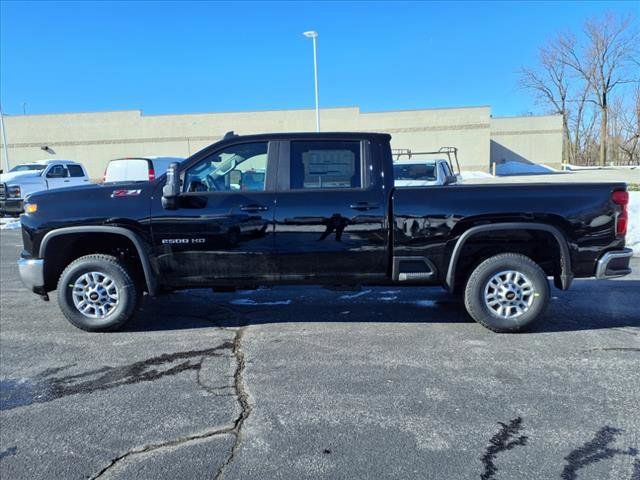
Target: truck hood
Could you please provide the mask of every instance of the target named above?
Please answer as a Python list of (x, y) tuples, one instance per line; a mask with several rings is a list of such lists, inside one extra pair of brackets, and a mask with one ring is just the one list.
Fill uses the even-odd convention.
[(117, 218), (136, 218), (149, 215), (150, 204), (149, 199), (155, 187), (154, 183), (144, 182), (136, 183), (94, 184), (50, 190), (33, 193), (26, 198), (27, 202), (38, 204), (38, 210), (32, 217), (35, 222), (52, 226), (59, 224), (71, 225), (75, 223), (92, 224), (99, 224), (117, 222)]
[(0, 183), (10, 183), (14, 184), (27, 183), (39, 183), (41, 179), (40, 178), (40, 172), (36, 171), (24, 171), (20, 172), (9, 172), (0, 174)]
[(99, 201), (104, 202), (106, 199), (115, 197), (120, 192), (125, 191), (129, 192), (128, 197), (133, 198), (141, 196), (143, 192), (149, 190), (149, 182), (124, 182), (122, 183), (92, 184), (94, 183), (38, 192), (31, 195), (30, 199), (35, 202), (47, 202), (49, 201), (61, 204), (70, 201), (88, 201), (86, 202)]

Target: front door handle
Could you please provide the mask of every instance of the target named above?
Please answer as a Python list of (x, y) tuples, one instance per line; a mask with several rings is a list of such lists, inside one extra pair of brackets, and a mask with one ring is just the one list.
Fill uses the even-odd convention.
[(350, 205), (350, 208), (355, 210), (364, 211), (379, 208), (379, 204), (375, 203), (363, 202), (358, 202), (358, 203)]
[(247, 212), (259, 212), (266, 211), (270, 208), (269, 207), (261, 205), (254, 204), (250, 205), (241, 205), (240, 210)]

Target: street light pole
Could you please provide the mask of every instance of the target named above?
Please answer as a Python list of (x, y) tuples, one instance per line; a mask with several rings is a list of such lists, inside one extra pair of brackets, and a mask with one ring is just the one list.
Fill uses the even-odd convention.
[(3, 152), (4, 150), (5, 163), (7, 172), (8, 172), (10, 168), (9, 164), (8, 149), (6, 135), (6, 131), (4, 123), (4, 118), (1, 105), (0, 106), (0, 129), (2, 132)]
[(312, 38), (313, 42), (314, 73), (315, 95), (315, 102), (316, 124), (316, 131), (320, 133), (319, 98), (318, 74), (317, 55), (317, 41), (318, 33), (315, 31), (307, 31), (302, 34), (308, 38)]

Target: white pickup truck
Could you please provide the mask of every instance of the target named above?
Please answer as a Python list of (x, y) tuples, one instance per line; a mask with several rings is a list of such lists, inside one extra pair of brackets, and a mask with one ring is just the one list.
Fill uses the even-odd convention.
[(16, 165), (9, 172), (0, 174), (0, 215), (11, 214), (16, 215), (23, 212), (23, 202), (27, 195), (35, 192), (88, 184), (89, 180), (86, 170), (82, 164), (68, 160), (42, 160), (40, 161)]
[(393, 164), (394, 178), (396, 187), (436, 186), (453, 184), (458, 182), (458, 178), (451, 169), (448, 161), (444, 159), (428, 160), (417, 160), (404, 160), (398, 161)]

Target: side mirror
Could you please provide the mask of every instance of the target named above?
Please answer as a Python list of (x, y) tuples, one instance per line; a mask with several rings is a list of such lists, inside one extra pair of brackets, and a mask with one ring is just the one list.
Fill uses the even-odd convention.
[(180, 192), (179, 177), (177, 171), (179, 163), (174, 162), (169, 165), (166, 174), (166, 182), (163, 187), (162, 204), (163, 208), (172, 210), (177, 208), (177, 198)]
[(445, 177), (445, 180), (444, 185), (448, 185), (457, 183), (457, 176), (453, 175), (449, 175)]

